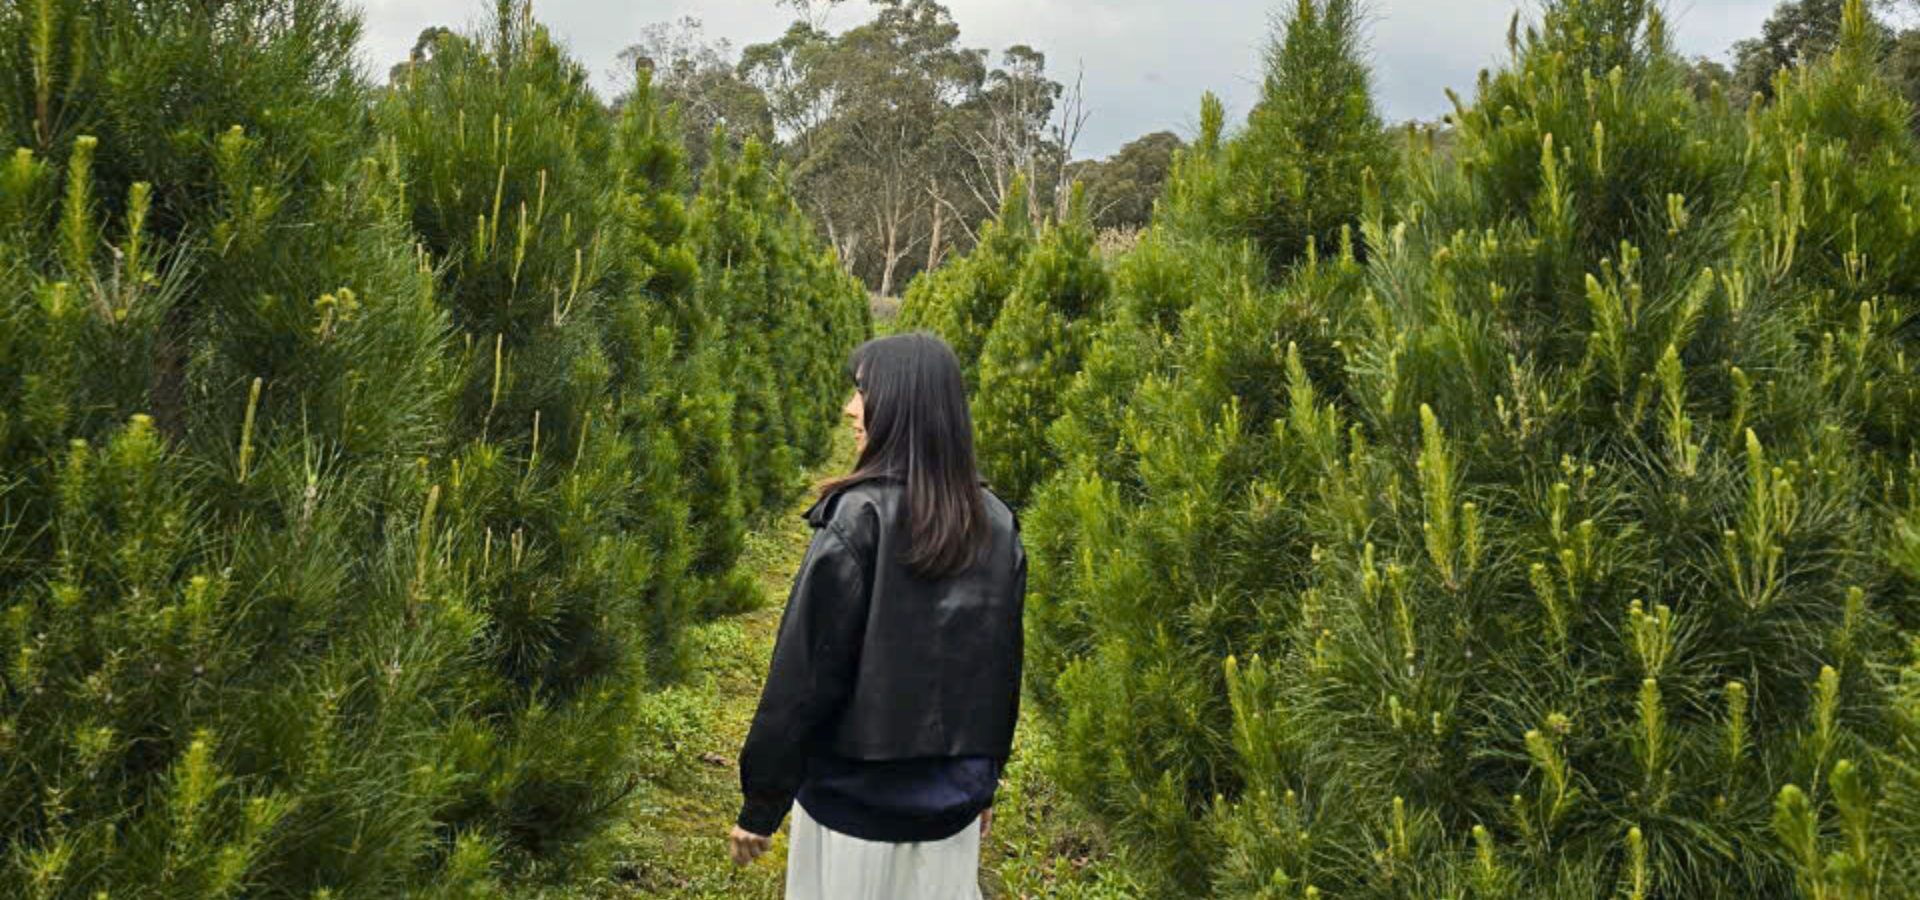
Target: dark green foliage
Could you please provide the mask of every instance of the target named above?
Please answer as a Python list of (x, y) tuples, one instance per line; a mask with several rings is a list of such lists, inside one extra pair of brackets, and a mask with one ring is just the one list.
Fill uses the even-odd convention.
[(1085, 184), (1089, 209), (1096, 229), (1144, 227), (1150, 223), (1155, 199), (1162, 195), (1176, 155), (1185, 148), (1184, 142), (1172, 132), (1162, 131), (1145, 135), (1127, 143), (1106, 160), (1076, 164), (1073, 177)]
[[(1913, 536), (1909, 285), (1893, 247), (1912, 242), (1912, 157), (1898, 100), (1867, 65), (1841, 58), (1788, 80), (1780, 105), (1741, 125), (1724, 103), (1700, 105), (1648, 4), (1560, 0), (1515, 40), (1515, 60), (1461, 107), (1451, 160), (1415, 148), (1393, 216), (1363, 195), (1366, 260), (1348, 250), (1296, 260), (1272, 286), (1227, 255), (1180, 257), (1149, 240), (1120, 270), (1107, 324), (1052, 436), (1065, 461), (1027, 518), (1035, 569), (1030, 660), (1042, 709), (1060, 730), (1056, 777), (1105, 821), (1166, 895), (1409, 897), (1912, 896), (1912, 704), (1890, 682), (1911, 659)], [(1160, 313), (1153, 285), (1185, 282), (1192, 303)], [(1206, 220), (1187, 211), (1181, 233), (1209, 234)], [(1854, 3), (1851, 32), (1867, 42), (1864, 9)]]
[(584, 70), (566, 57), (520, 3), (502, 3), (488, 34), (442, 36), (428, 59), (412, 66), (377, 110), (379, 122), (409, 173), (412, 218), (428, 254), (444, 267), (442, 294), (465, 351), (457, 360), (464, 378), (453, 435), (460, 447), (435, 478), (446, 482), (440, 513), (452, 527), (447, 552), (490, 622), (482, 649), (492, 669), (479, 683), (478, 711), (490, 728), (474, 738), (469, 764), (481, 772), (452, 811), (453, 818), (500, 835), (512, 851), (532, 859), (555, 856), (594, 831), (619, 794), (635, 742), (631, 708), (651, 658), (664, 670), (674, 663), (676, 625), (685, 619), (686, 503), (675, 489), (680, 461), (655, 395), (671, 363), (671, 321), (662, 305), (620, 283), (602, 165), (613, 144), (611, 123), (588, 88)]
[[(871, 330), (865, 292), (817, 243), (789, 193), (783, 175), (769, 168), (764, 146), (750, 139), (740, 154), (716, 153), (704, 174), (694, 209), (695, 237), (702, 269), (702, 307), (720, 324), (716, 339), (727, 349), (721, 376), (733, 391), (735, 444), (742, 476), (741, 491), (750, 515), (779, 511), (798, 488), (803, 466), (824, 456), (849, 380), (843, 366), (850, 352)], [(709, 146), (726, 147), (725, 136), (716, 136)]]
[(6, 668), (0, 698), (0, 813), (9, 853), (0, 867), (0, 895), (27, 897), (126, 895), (166, 897), (369, 895), (485, 887), (492, 864), (484, 836), (457, 837), (437, 816), (461, 777), (458, 736), (468, 729), (462, 660), (482, 625), (437, 557), (432, 493), (416, 461), (442, 453), (448, 406), (444, 320), (406, 232), (398, 173), (371, 156), (361, 89), (348, 66), (355, 20), (332, 1), (204, 5), (45, 2), (0, 12), (0, 47), (41, 61), (8, 60), (12, 89), (0, 107), (17, 150), (0, 178), (0, 546)]
[[(519, 3), (501, 3), (496, 29), (476, 39), (441, 33), (375, 105), (350, 64), (357, 19), (331, 0), (194, 4), (39, 0), (0, 9), (0, 120), (19, 149), (0, 168), (0, 800), (0, 895), (11, 897), (466, 897), (496, 893), (501, 879), (561, 875), (620, 806), (643, 734), (636, 702), (679, 665), (681, 624), (692, 615), (752, 599), (735, 567), (743, 529), (726, 314), (705, 309), (682, 150), (642, 88), (616, 121)], [(757, 297), (758, 324), (781, 335), (792, 394), (769, 406), (810, 420), (790, 430), (802, 459), (824, 447), (847, 347), (864, 332), (863, 302), (780, 194), (742, 221), (745, 245), (779, 261), (781, 294)]]
[[(260, 177), (300, 185), (316, 184), (350, 164), (364, 151), (365, 95), (352, 66), (361, 23), (341, 3), (306, 0), (239, 0), (214, 6), (176, 2), (129, 3), (106, 0), (20, 0), (0, 7), (0, 67), (0, 126), (10, 147), (28, 148), (44, 160), (64, 160), (76, 135), (97, 137), (103, 150), (93, 166), (99, 204), (122, 214), (132, 182), (152, 184), (150, 224), (159, 233), (172, 235), (192, 226), (220, 183), (216, 140), (232, 126), (243, 125), (266, 169)], [(296, 190), (276, 199), (265, 181), (269, 201), (299, 204), (316, 199)]]
[(655, 341), (667, 340), (672, 349), (668, 366), (658, 371), (635, 370), (628, 376), (637, 387), (651, 379), (654, 390), (626, 413), (670, 426), (680, 459), (680, 485), (689, 505), (687, 522), (693, 547), (691, 597), (708, 613), (751, 602), (754, 589), (735, 565), (743, 549), (745, 518), (740, 492), (741, 475), (734, 446), (732, 397), (724, 390), (724, 323), (700, 304), (698, 255), (693, 241), (691, 212), (684, 201), (688, 191), (687, 152), (679, 145), (674, 111), (662, 113), (654, 101), (649, 74), (641, 71), (634, 90), (625, 98), (616, 132), (614, 165), (619, 182), (610, 202), (616, 277), (632, 301), (622, 304), (614, 323), (615, 359), (640, 360), (660, 355), (643, 352)]
[[(1749, 116), (1749, 145), (1756, 162), (1751, 171), (1750, 199), (1743, 221), (1750, 241), (1768, 246), (1777, 275), (1803, 293), (1797, 300), (1808, 314), (1807, 337), (1820, 340), (1819, 353), (1883, 354), (1877, 358), (1858, 360), (1849, 400), (1864, 420), (1869, 440), (1887, 457), (1880, 465), (1903, 469), (1914, 440), (1915, 416), (1920, 414), (1913, 359), (1920, 346), (1920, 255), (1911, 251), (1920, 241), (1920, 147), (1908, 127), (1913, 111), (1890, 83), (1875, 75), (1881, 43), (1878, 31), (1865, 21), (1849, 22), (1830, 59), (1780, 74), (1775, 102)], [(1920, 627), (1920, 614), (1907, 623)]]

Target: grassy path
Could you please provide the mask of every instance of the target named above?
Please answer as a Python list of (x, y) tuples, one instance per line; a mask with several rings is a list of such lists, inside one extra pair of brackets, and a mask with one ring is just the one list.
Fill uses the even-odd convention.
[(742, 870), (727, 859), (724, 837), (739, 807), (738, 776), (735, 760), (757, 703), (790, 580), (804, 554), (812, 532), (799, 515), (811, 500), (803, 498), (789, 511), (748, 536), (746, 560), (768, 602), (763, 608), (694, 627), (691, 637), (698, 670), (686, 686), (669, 690), (660, 700), (662, 724), (690, 725), (648, 767), (648, 786), (634, 804), (632, 819), (617, 830), (613, 882), (599, 896), (668, 898), (672, 900), (756, 900), (780, 898), (785, 861), (785, 833), (777, 834), (773, 853)]
[[(776, 836), (773, 852), (745, 869), (736, 868), (726, 857), (724, 838), (740, 802), (735, 759), (756, 705), (791, 578), (804, 554), (812, 532), (799, 515), (812, 500), (803, 495), (790, 510), (749, 535), (745, 561), (769, 602), (760, 609), (694, 627), (691, 636), (697, 670), (687, 683), (648, 698), (645, 731), (665, 736), (642, 760), (645, 780), (627, 821), (613, 829), (607, 873), (567, 892), (569, 899), (614, 900), (643, 897), (674, 900), (778, 900), (785, 868), (786, 829)], [(1030, 722), (1023, 724), (1015, 759), (997, 805), (995, 828), (984, 855), (982, 882), (988, 897), (1093, 900), (1141, 896), (1137, 891), (1090, 861), (1100, 858), (1099, 842), (1069, 814), (1055, 791), (1038, 776), (1035, 761), (1047, 751), (1043, 733)], [(822, 472), (842, 472), (850, 463), (851, 447), (840, 446)]]

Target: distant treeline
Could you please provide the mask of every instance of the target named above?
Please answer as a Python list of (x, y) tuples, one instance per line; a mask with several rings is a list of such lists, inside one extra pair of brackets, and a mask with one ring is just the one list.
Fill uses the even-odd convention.
[[(1044, 53), (1018, 44), (998, 53), (961, 44), (959, 23), (939, 0), (876, 0), (873, 19), (836, 33), (826, 26), (826, 14), (840, 0), (788, 0), (798, 18), (779, 40), (741, 47), (707, 35), (695, 17), (648, 26), (622, 55), (615, 75), (626, 78), (636, 64), (652, 69), (659, 97), (680, 106), (694, 171), (700, 171), (718, 127), (732, 145), (757, 137), (792, 172), (795, 194), (847, 267), (874, 292), (897, 296), (914, 276), (975, 247), (983, 223), (997, 214), (1016, 175), (1024, 176), (1026, 209), (1058, 219), (1067, 202), (1066, 184), (1083, 182), (1091, 224), (1098, 230), (1133, 232), (1146, 226), (1183, 138), (1169, 130), (1140, 136), (1103, 160), (1074, 159), (1075, 139), (1086, 117), (1120, 98), (1081, 95), (1076, 75), (1050, 70)], [(1843, 0), (1793, 0), (1781, 4), (1758, 36), (1735, 44), (1725, 62), (1705, 57), (1692, 60), (1691, 82), (1703, 96), (1717, 83), (1740, 105), (1754, 95), (1770, 98), (1779, 68), (1830, 52), (1838, 36)], [(1876, 21), (1885, 76), (1911, 101), (1920, 101), (1920, 32)], [(1437, 147), (1444, 155), (1451, 139), (1448, 127), (1435, 122)]]

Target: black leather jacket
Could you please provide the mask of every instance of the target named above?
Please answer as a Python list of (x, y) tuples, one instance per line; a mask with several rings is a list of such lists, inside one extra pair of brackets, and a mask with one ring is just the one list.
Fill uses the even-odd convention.
[(816, 531), (796, 579), (780, 625), (767, 682), (740, 757), (740, 775), (745, 800), (738, 824), (762, 836), (776, 830), (802, 783), (808, 757), (820, 753), (854, 760), (888, 760), (981, 755), (1006, 760), (1018, 715), (1023, 647), (1022, 618), (1026, 581), (1026, 560), (1014, 514), (984, 486), (991, 538), (980, 562), (957, 576), (935, 582), (918, 578), (901, 561), (909, 534), (904, 513), (904, 487), (895, 481), (870, 481), (842, 489), (816, 503), (805, 515)]

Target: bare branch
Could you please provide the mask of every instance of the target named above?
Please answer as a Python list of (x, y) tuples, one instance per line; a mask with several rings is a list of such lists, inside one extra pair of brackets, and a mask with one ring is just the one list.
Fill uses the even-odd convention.
[(1082, 61), (1072, 87), (1063, 97), (1053, 131), (1054, 143), (1060, 149), (1054, 189), (1055, 209), (1054, 214), (1057, 221), (1064, 221), (1070, 210), (1072, 188), (1071, 167), (1074, 148), (1091, 114), (1086, 104), (1083, 90), (1085, 69)]
[(943, 196), (936, 195), (934, 199), (948, 210), (967, 235), (971, 243), (977, 245), (979, 241), (979, 236), (976, 230), (970, 225), (967, 217), (957, 206)]

